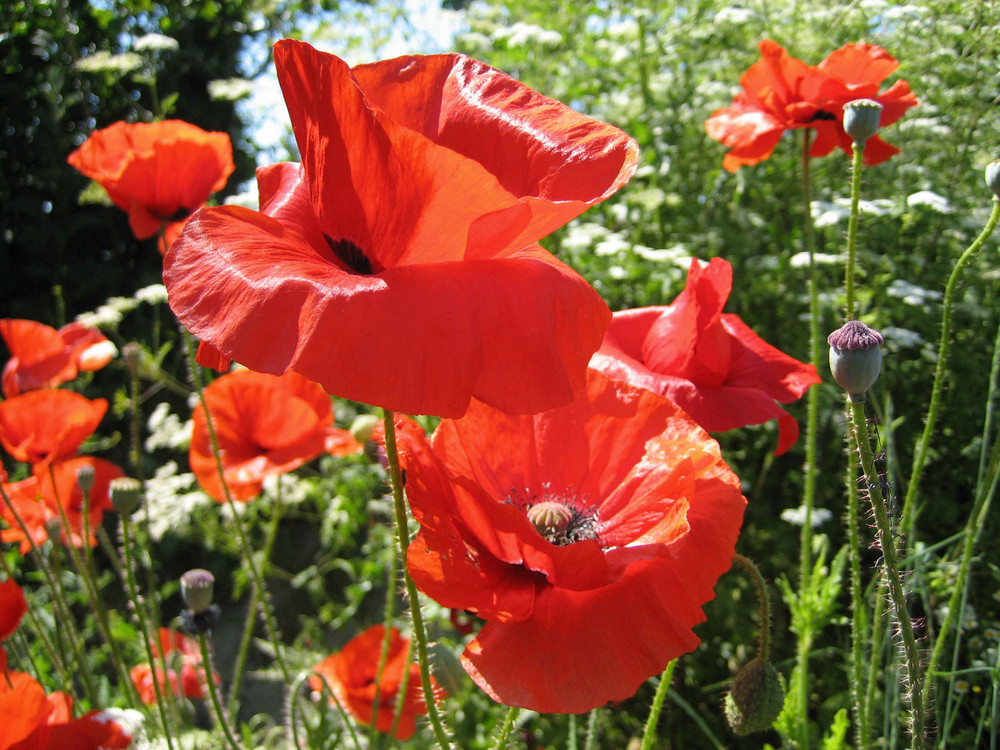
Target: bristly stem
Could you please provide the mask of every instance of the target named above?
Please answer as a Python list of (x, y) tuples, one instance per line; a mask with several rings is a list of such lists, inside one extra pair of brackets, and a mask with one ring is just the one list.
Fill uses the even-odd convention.
[[(387, 575), (387, 589), (385, 606), (383, 618), (383, 637), (376, 669), (375, 689), (370, 726), (370, 737), (369, 744), (374, 747), (378, 733), (377, 726), (377, 718), (381, 697), (381, 686), (382, 676), (387, 662), (392, 633), (395, 605), (397, 556), (394, 543), (389, 550), (389, 559)], [(397, 699), (397, 709), (403, 702), (405, 688), (400, 688)]]
[(508, 741), (520, 709), (512, 705), (506, 712), (494, 746), (494, 750), (505, 750)]
[(200, 366), (196, 360), (191, 341), (191, 334), (182, 326), (181, 331), (186, 351), (189, 372), (202, 409), (205, 415), (205, 422), (209, 435), (217, 470), (227, 503), (231, 513), (243, 554), (251, 574), (253, 585), (259, 592), (259, 598), (269, 639), (274, 649), (275, 659), (286, 685), (292, 684), (292, 675), (285, 662), (264, 580), (255, 560), (252, 548), (228, 486), (212, 417), (208, 408), (201, 379)]
[[(807, 418), (804, 438), (806, 457), (803, 492), (804, 518), (802, 526), (800, 546), (800, 568), (799, 583), (800, 587), (808, 585), (812, 568), (812, 520), (817, 480), (819, 389), (814, 386), (807, 391)], [(810, 131), (807, 127), (803, 132), (801, 157), (802, 169), (802, 192), (804, 208), (803, 241), (809, 259), (809, 339), (810, 361), (818, 372), (821, 366), (820, 353), (821, 346), (819, 293), (815, 260), (815, 243), (811, 211), (810, 164)], [(808, 676), (809, 672), (808, 655), (811, 650), (811, 642), (800, 645), (797, 651), (796, 671), (800, 677), (798, 703), (800, 713), (797, 723), (802, 733), (800, 739), (802, 746), (809, 747), (808, 702)]]
[(854, 278), (856, 258), (857, 233), (860, 209), (860, 188), (863, 163), (864, 145), (854, 141), (852, 151), (853, 155), (851, 169), (851, 203), (847, 234), (847, 260), (845, 266), (845, 287), (846, 299), (845, 306), (846, 320), (855, 320), (855, 301)]
[(915, 525), (915, 504), (920, 478), (927, 460), (931, 440), (936, 423), (943, 390), (950, 344), (951, 315), (953, 309), (955, 292), (961, 273), (991, 235), (1000, 221), (1000, 198), (994, 196), (992, 203), (991, 214), (982, 232), (964, 252), (957, 261), (947, 283), (942, 304), (942, 318), (939, 348), (930, 400), (924, 430), (919, 441), (906, 490), (902, 511), (903, 534), (911, 532)]
[(229, 724), (229, 719), (221, 703), (214, 679), (215, 675), (211, 652), (205, 632), (199, 632), (197, 636), (202, 657), (202, 662), (211, 702), (215, 713), (217, 721), (225, 736), (227, 741), (233, 750), (242, 750), (242, 749)]
[(916, 750), (925, 746), (924, 727), (923, 678), (920, 665), (920, 656), (908, 608), (900, 571), (895, 538), (875, 464), (863, 402), (851, 400), (850, 405), (851, 422), (862, 467), (867, 485), (866, 489), (874, 514), (887, 584), (903, 646), (905, 677), (908, 684), (907, 696), (909, 700), (910, 715), (911, 749)]
[[(160, 683), (156, 676), (157, 665), (151, 642), (152, 635), (147, 622), (145, 608), (140, 598), (135, 580), (132, 552), (132, 542), (129, 518), (123, 513), (120, 518), (122, 534), (122, 548), (124, 563), (124, 573), (129, 597), (132, 602), (137, 617), (151, 675), (158, 711), (168, 750), (173, 750), (172, 730), (168, 716), (165, 699), (160, 688)], [(168, 684), (164, 670), (165, 679), (164, 686)]]
[(395, 435), (394, 414), (390, 409), (382, 408), (385, 437), (385, 445), (393, 493), (397, 537), (399, 546), (399, 555), (405, 585), (410, 602), (410, 611), (413, 627), (413, 640), (416, 644), (418, 664), (420, 670), (423, 693), (429, 719), (441, 750), (450, 750), (450, 744), (441, 718), (436, 706), (430, 672), (427, 649), (427, 638), (419, 601), (419, 594), (407, 568), (407, 552), (410, 541), (408, 526), (408, 511), (403, 488)]
[(734, 554), (733, 560), (740, 564), (750, 575), (757, 589), (759, 604), (760, 634), (758, 658), (763, 662), (770, 662), (771, 609), (770, 598), (767, 589), (766, 581), (760, 571), (752, 560), (740, 554)]
[(677, 660), (675, 659), (669, 662), (661, 675), (660, 679), (645, 725), (642, 739), (641, 750), (651, 750), (656, 740), (656, 731), (659, 719), (668, 691)]
[[(868, 638), (867, 613), (862, 590), (860, 533), (858, 528), (859, 510), (859, 497), (854, 475), (854, 466), (849, 460), (847, 468), (847, 512), (845, 521), (848, 538), (848, 554), (851, 584), (851, 626), (852, 630), (849, 675), (854, 712), (856, 742), (860, 748), (868, 748), (870, 735), (869, 718), (865, 698), (864, 662), (865, 644)], [(854, 140), (852, 147), (850, 198), (850, 211), (847, 233), (847, 259), (845, 265), (845, 322), (856, 319), (855, 277), (862, 169), (865, 144)]]

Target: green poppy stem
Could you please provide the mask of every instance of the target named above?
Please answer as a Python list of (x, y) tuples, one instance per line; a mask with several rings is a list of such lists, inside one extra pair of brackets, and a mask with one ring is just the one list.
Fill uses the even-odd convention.
[[(812, 519), (817, 481), (819, 389), (811, 386), (807, 393), (807, 418), (804, 439), (806, 457), (804, 474), (803, 503), (805, 511), (800, 540), (800, 568), (799, 583), (800, 587), (808, 585), (812, 568)], [(804, 209), (803, 242), (809, 261), (809, 337), (810, 362), (819, 372), (822, 364), (821, 357), (820, 307), (815, 254), (815, 242), (811, 212), (810, 159), (810, 130), (806, 127), (803, 131), (801, 155), (802, 173), (802, 193)], [(800, 643), (797, 652), (796, 670), (799, 676), (797, 705), (800, 712), (796, 722), (800, 732), (799, 742), (802, 747), (810, 747), (808, 713), (809, 687), (809, 671), (808, 656), (812, 649), (812, 635), (799, 634)]]
[(214, 680), (215, 673), (213, 667), (212, 656), (207, 637), (204, 632), (199, 632), (197, 636), (202, 658), (202, 663), (212, 706), (219, 726), (222, 730), (232, 750), (242, 750), (242, 749), (230, 726), (229, 718), (221, 702)]
[[(375, 690), (372, 711), (370, 730), (370, 746), (375, 746), (378, 733), (377, 726), (378, 709), (381, 701), (381, 685), (382, 677), (388, 657), (395, 611), (396, 577), (397, 554), (395, 545), (390, 545), (387, 575), (387, 589), (385, 606), (383, 618), (383, 637), (376, 669)], [(397, 700), (397, 709), (402, 705), (405, 688), (400, 688)], [(403, 678), (409, 678), (407, 673)]]
[(992, 234), (1000, 220), (1000, 198), (993, 197), (991, 215), (981, 233), (963, 253), (955, 264), (947, 283), (942, 304), (942, 318), (939, 348), (935, 369), (931, 396), (924, 428), (916, 452), (908, 483), (902, 510), (902, 530), (905, 535), (910, 535), (915, 527), (915, 504), (920, 479), (927, 460), (931, 440), (936, 423), (942, 395), (951, 341), (951, 317), (954, 305), (955, 292), (962, 272)]
[(860, 210), (860, 188), (863, 163), (864, 145), (854, 142), (852, 148), (851, 183), (851, 202), (847, 236), (847, 260), (845, 266), (845, 286), (846, 300), (845, 304), (846, 320), (855, 320), (855, 296), (854, 281), (856, 258), (857, 233)]
[[(151, 674), (158, 712), (168, 750), (173, 750), (173, 734), (168, 715), (166, 701), (160, 688), (160, 682), (156, 677), (157, 665), (151, 642), (152, 635), (148, 626), (144, 604), (140, 598), (135, 580), (130, 521), (123, 513), (120, 518), (122, 534), (122, 549), (124, 561), (124, 572), (128, 594), (134, 606)], [(165, 685), (167, 685), (166, 670), (164, 669)]]
[(493, 746), (495, 750), (505, 750), (520, 710), (517, 706), (511, 706), (506, 712), (495, 742)]
[(675, 658), (669, 662), (660, 677), (659, 683), (645, 725), (642, 739), (641, 750), (652, 750), (656, 739), (656, 732), (657, 726), (669, 688), (677, 661)]
[(282, 647), (264, 580), (255, 560), (253, 550), (225, 478), (217, 436), (212, 418), (205, 398), (200, 368), (196, 360), (192, 345), (192, 337), (186, 328), (181, 327), (181, 332), (186, 352), (189, 372), (199, 403), (205, 414), (205, 422), (209, 435), (217, 471), (227, 504), (230, 510), (243, 555), (251, 574), (253, 585), (257, 590), (268, 638), (274, 649), (275, 660), (281, 672), (286, 685), (293, 683), (292, 675), (284, 660)]
[[(848, 461), (846, 477), (847, 509), (845, 521), (848, 539), (848, 555), (851, 586), (851, 639), (850, 662), (848, 673), (852, 698), (856, 742), (859, 748), (867, 748), (870, 743), (869, 715), (865, 698), (865, 645), (869, 639), (866, 605), (864, 601), (861, 574), (861, 539), (858, 527), (859, 511), (859, 497), (855, 477), (855, 466)], [(860, 191), (865, 144), (854, 141), (852, 145), (851, 182), (850, 192), (851, 200), (846, 242), (847, 258), (845, 265), (845, 321), (855, 320), (855, 277), (858, 226), (860, 211)]]
[(425, 703), (433, 730), (441, 750), (450, 750), (451, 745), (435, 702), (431, 680), (427, 648), (427, 636), (420, 608), (419, 594), (407, 568), (407, 552), (410, 541), (408, 526), (409, 516), (403, 488), (395, 435), (394, 414), (390, 409), (382, 408), (386, 451), (393, 494), (397, 537), (399, 548), (399, 555), (405, 586), (410, 602), (410, 611), (413, 628), (413, 639), (416, 644), (418, 661)]
[(894, 609), (900, 636), (903, 644), (905, 677), (910, 714), (911, 748), (915, 750), (925, 747), (924, 725), (923, 678), (920, 666), (920, 657), (907, 604), (899, 568), (899, 558), (894, 534), (874, 462), (867, 421), (864, 411), (864, 401), (850, 401), (851, 425), (867, 484), (868, 495), (873, 509), (890, 598)]

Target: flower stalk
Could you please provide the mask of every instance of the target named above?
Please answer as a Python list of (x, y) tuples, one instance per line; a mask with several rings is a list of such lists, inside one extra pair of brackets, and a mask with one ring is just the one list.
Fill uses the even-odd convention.
[(410, 541), (408, 526), (408, 512), (403, 487), (395, 434), (394, 413), (386, 408), (382, 408), (385, 437), (385, 444), (393, 495), (399, 555), (405, 586), (410, 602), (410, 611), (413, 628), (413, 640), (416, 644), (418, 661), (425, 704), (434, 733), (441, 750), (450, 750), (450, 744), (441, 718), (436, 706), (433, 687), (431, 681), (427, 647), (427, 638), (420, 606), (418, 591), (407, 569), (407, 552)]

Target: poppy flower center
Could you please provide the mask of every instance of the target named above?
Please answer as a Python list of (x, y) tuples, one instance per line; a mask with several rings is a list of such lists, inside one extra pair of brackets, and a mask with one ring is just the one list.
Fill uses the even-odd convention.
[(549, 496), (540, 501), (526, 506), (526, 514), (529, 521), (547, 541), (558, 546), (563, 546), (588, 539), (598, 539), (596, 513), (579, 509), (573, 502), (566, 502), (562, 499)]
[(373, 275), (373, 270), (371, 261), (355, 243), (348, 239), (333, 240), (328, 236), (324, 235), (332, 252), (352, 272), (359, 275)]

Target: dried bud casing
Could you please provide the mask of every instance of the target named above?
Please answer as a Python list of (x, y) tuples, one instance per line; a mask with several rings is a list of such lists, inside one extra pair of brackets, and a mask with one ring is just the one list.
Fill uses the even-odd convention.
[(862, 146), (878, 131), (883, 106), (879, 102), (869, 99), (858, 99), (844, 105), (843, 127), (845, 131), (857, 145)]
[(724, 708), (728, 723), (737, 735), (744, 735), (769, 729), (780, 714), (784, 704), (784, 691), (780, 676), (772, 665), (757, 658), (746, 664), (735, 677), (729, 692), (726, 696)]
[(848, 393), (852, 401), (866, 401), (865, 392), (877, 381), (881, 367), (881, 347), (884, 338), (878, 332), (857, 320), (847, 323), (839, 329), (830, 334), (827, 340), (830, 346), (829, 361), (834, 380)]

